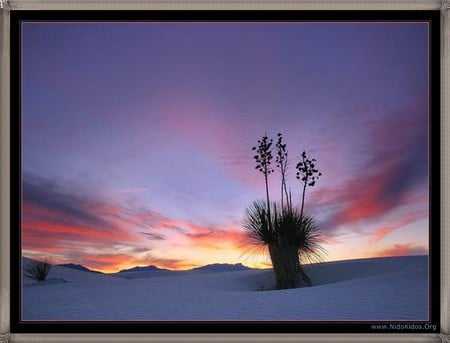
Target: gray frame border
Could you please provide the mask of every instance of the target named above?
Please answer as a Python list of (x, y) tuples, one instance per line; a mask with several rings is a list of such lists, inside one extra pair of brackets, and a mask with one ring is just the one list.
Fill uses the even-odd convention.
[[(0, 343), (17, 342), (167, 342), (195, 343), (200, 342), (367, 342), (437, 342), (450, 343), (450, 0), (219, 0), (74, 0), (0, 0), (0, 48), (1, 52), (0, 87), (0, 233)], [(10, 92), (9, 88), (10, 74), (9, 17), (10, 11), (31, 10), (35, 9), (48, 10), (184, 10), (362, 10), (440, 10), (442, 19), (441, 30), (441, 218), (441, 315), (440, 334), (75, 334), (10, 334), (10, 200)]]

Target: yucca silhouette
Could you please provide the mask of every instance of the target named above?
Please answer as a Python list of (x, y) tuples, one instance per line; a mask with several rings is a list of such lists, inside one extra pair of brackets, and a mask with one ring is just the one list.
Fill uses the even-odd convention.
[(50, 272), (51, 266), (46, 260), (42, 261), (31, 260), (27, 266), (25, 268), (25, 273), (28, 277), (37, 281), (44, 281), (47, 277), (48, 273)]
[(243, 225), (254, 243), (267, 246), (272, 263), (278, 289), (294, 288), (299, 287), (303, 283), (310, 285), (311, 281), (301, 265), (306, 262), (319, 264), (326, 250), (321, 246), (322, 241), (318, 231), (318, 226), (313, 217), (304, 215), (304, 207), (306, 188), (314, 186), (322, 174), (315, 168), (316, 160), (308, 158), (304, 150), (296, 167), (296, 178), (301, 182), (302, 188), (301, 208), (299, 210), (292, 205), (291, 194), (287, 192), (286, 177), (288, 162), (288, 153), (281, 133), (278, 132), (276, 146), (276, 162), (281, 174), (281, 207), (274, 202), (270, 202), (269, 193), (269, 175), (274, 172), (270, 167), (272, 156), (272, 144), (273, 140), (268, 138), (266, 133), (258, 142), (258, 146), (251, 149), (257, 153), (254, 157), (256, 164), (256, 169), (263, 173), (264, 177), (266, 193), (266, 199), (253, 202), (250, 206), (245, 209)]
[(258, 244), (267, 246), (272, 263), (278, 289), (295, 288), (300, 287), (302, 282), (308, 286), (312, 283), (302, 267), (303, 262), (315, 263), (319, 264), (325, 252), (321, 245), (322, 241), (318, 231), (318, 226), (312, 217), (306, 216), (301, 216), (300, 212), (295, 208), (287, 208), (281, 211), (273, 202), (272, 206), (271, 217), (269, 220), (265, 202), (262, 200), (254, 202), (251, 206), (246, 208), (244, 216), (244, 227), (255, 244)]

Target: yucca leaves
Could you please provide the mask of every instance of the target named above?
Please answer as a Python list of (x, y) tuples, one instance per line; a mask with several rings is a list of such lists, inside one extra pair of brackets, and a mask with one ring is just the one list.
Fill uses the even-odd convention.
[(253, 204), (245, 209), (244, 218), (244, 222), (243, 226), (249, 234), (250, 238), (257, 244), (269, 244), (273, 243), (277, 241), (277, 233), (274, 229), (275, 226), (274, 219), (277, 215), (275, 213), (269, 217), (266, 204), (263, 200), (259, 200), (252, 203)]
[(51, 268), (51, 264), (49, 264), (46, 260), (42, 261), (39, 261), (31, 260), (28, 265), (25, 269), (25, 273), (28, 277), (37, 281), (44, 281), (46, 278)]
[(297, 241), (296, 245), (299, 247), (299, 251), (301, 262), (313, 263), (320, 264), (326, 252), (322, 245), (324, 241), (321, 237), (318, 225), (312, 217), (303, 215), (302, 219), (301, 228), (298, 233), (297, 237)]
[[(244, 221), (244, 227), (253, 241), (258, 244), (268, 245), (277, 282), (277, 288), (288, 288), (299, 287), (300, 280), (310, 286), (311, 281), (302, 267), (302, 262), (319, 263), (326, 252), (321, 245), (322, 241), (319, 233), (318, 226), (313, 218), (308, 216), (302, 216), (298, 210), (294, 208), (284, 209), (279, 210), (277, 206), (273, 204), (271, 219), (269, 220), (265, 202), (261, 200), (255, 202), (245, 210)], [(294, 271), (293, 273), (285, 270)]]

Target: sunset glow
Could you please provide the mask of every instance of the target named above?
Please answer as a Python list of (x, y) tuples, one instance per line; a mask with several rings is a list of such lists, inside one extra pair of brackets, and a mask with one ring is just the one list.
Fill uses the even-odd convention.
[[(263, 247), (254, 246), (242, 227), (244, 209), (254, 201), (265, 197), (264, 177), (254, 167), (252, 148), (265, 132), (272, 138), (283, 132), (291, 160), (288, 180), (294, 202), (298, 205), (301, 195), (301, 184), (295, 178), (294, 167), (303, 149), (316, 159), (323, 176), (306, 194), (306, 211), (314, 215), (319, 223), (327, 253), (325, 261), (373, 257), (428, 254), (429, 225), (428, 160), (428, 26), (424, 23), (346, 23), (277, 23), (214, 23), (167, 24), (155, 23), (24, 23), (23, 28), (22, 66), (23, 70), (22, 137), (23, 187), (21, 244), (23, 256), (61, 263), (77, 263), (94, 270), (113, 272), (132, 267), (152, 265), (173, 270), (188, 269), (212, 263), (238, 263), (257, 268), (270, 268), (270, 259)], [(279, 172), (270, 175), (271, 200), (280, 201)]]

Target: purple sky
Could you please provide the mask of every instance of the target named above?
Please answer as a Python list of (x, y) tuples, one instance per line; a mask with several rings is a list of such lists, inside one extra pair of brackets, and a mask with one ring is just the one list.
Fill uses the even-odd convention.
[[(291, 167), (289, 183), (295, 200), (300, 199), (300, 184), (295, 180), (293, 168), (303, 148), (315, 159), (323, 175), (315, 187), (307, 190), (306, 209), (317, 217), (326, 240), (327, 260), (394, 255), (423, 254), (428, 253), (428, 174), (427, 170), (428, 94), (428, 27), (426, 23), (334, 23), (97, 23), (24, 23), (23, 28), (23, 247), (25, 255), (81, 263), (94, 269), (113, 270), (138, 264), (152, 264), (177, 269), (217, 262), (238, 263), (263, 267), (268, 260), (254, 254), (245, 238), (242, 223), (244, 208), (254, 200), (264, 197), (264, 179), (254, 168), (251, 148), (265, 131), (274, 138), (281, 131), (289, 148)], [(276, 172), (271, 178), (272, 198), (279, 198), (279, 180)]]

